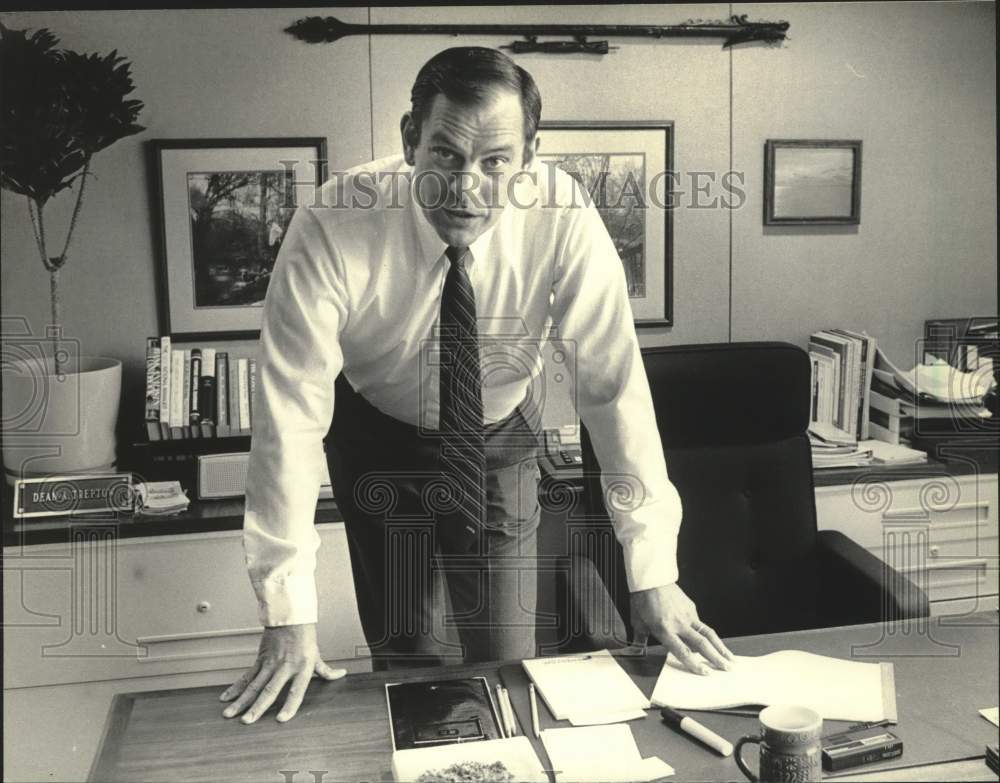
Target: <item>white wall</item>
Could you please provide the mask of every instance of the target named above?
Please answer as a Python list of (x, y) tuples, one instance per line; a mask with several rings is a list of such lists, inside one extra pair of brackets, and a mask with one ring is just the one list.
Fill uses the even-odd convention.
[[(754, 44), (723, 51), (718, 40), (612, 41), (621, 48), (606, 56), (518, 55), (541, 84), (545, 119), (672, 119), (676, 129), (675, 167), (681, 171), (745, 171), (748, 202), (738, 211), (677, 209), (674, 214), (674, 328), (641, 331), (643, 344), (779, 338), (804, 345), (810, 331), (835, 324), (866, 328), (904, 365), (925, 319), (996, 311), (995, 24), (990, 2), (742, 5), (734, 9), (755, 19), (790, 20), (790, 38), (780, 48)], [(7, 13), (0, 16), (8, 27), (50, 27), (69, 48), (105, 52), (115, 48), (130, 59), (148, 130), (99, 154), (64, 280), (66, 333), (82, 340), (84, 351), (114, 355), (126, 361), (126, 395), (122, 413), (136, 421), (142, 405), (143, 337), (157, 333), (154, 237), (142, 143), (151, 138), (326, 135), (332, 167), (345, 167), (398, 149), (398, 125), (416, 69), (434, 52), (458, 42), (500, 45), (509, 38), (397, 36), (351, 37), (332, 44), (308, 46), (281, 32), (290, 22), (311, 13), (363, 23), (368, 8)], [(763, 228), (761, 215), (762, 151), (766, 138), (860, 138), (864, 140), (862, 225), (852, 228)], [(676, 6), (371, 8), (371, 21), (676, 23), (692, 18), (719, 19), (731, 12), (726, 4)], [(26, 316), (40, 333), (48, 314), (48, 286), (31, 238), (24, 200), (2, 193), (3, 313)], [(565, 394), (546, 413), (550, 424), (572, 419)], [(66, 218), (69, 198), (55, 203), (50, 225)]]

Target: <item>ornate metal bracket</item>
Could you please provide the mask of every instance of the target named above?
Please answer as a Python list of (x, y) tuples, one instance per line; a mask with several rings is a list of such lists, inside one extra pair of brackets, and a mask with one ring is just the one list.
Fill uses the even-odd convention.
[[(449, 35), (516, 35), (525, 38), (504, 47), (515, 53), (537, 52), (606, 54), (611, 48), (606, 40), (590, 41), (589, 36), (601, 36), (655, 38), (723, 38), (723, 49), (739, 43), (760, 41), (774, 45), (784, 40), (789, 26), (788, 21), (770, 22), (750, 22), (746, 15), (734, 15), (727, 21), (705, 21), (698, 19), (681, 24), (660, 26), (640, 25), (484, 24), (390, 24), (376, 25), (345, 23), (333, 17), (305, 17), (284, 28), (286, 32), (307, 43), (332, 42), (351, 35), (393, 34), (398, 35), (426, 34)], [(572, 36), (570, 41), (538, 41), (539, 36)]]

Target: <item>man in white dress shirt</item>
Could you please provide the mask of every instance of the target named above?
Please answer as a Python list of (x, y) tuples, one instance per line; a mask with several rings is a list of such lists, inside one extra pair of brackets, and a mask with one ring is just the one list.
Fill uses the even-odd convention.
[(536, 465), (541, 352), (551, 327), (573, 358), (578, 413), (588, 428), (604, 473), (630, 485), (636, 503), (613, 510), (615, 533), (623, 548), (636, 638), (654, 636), (693, 671), (708, 672), (696, 654), (715, 667), (727, 668), (731, 654), (677, 585), (676, 546), (682, 503), (667, 474), (629, 304), (622, 264), (597, 211), (567, 174), (535, 163), (541, 99), (530, 75), (497, 50), (463, 46), (439, 53), (420, 69), (401, 128), (403, 157), (374, 162), (328, 184), (317, 204), (297, 208), (275, 265), (264, 307), (244, 527), (247, 564), (265, 628), (256, 664), (223, 693), (224, 715), (253, 723), (291, 684), (276, 719), (289, 720), (299, 708), (311, 677), (343, 677), (321, 660), (318, 648), (314, 513), (323, 461), (328, 460), (348, 539), (359, 612), (376, 668), (442, 660), (450, 651), (440, 623), (448, 590), (464, 660), (512, 659), (534, 656), (535, 546), (539, 514)]

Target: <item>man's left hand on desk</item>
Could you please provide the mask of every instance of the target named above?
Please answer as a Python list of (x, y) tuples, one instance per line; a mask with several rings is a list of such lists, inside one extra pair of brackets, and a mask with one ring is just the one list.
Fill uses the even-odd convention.
[(675, 583), (631, 593), (631, 614), (636, 642), (643, 642), (653, 636), (691, 672), (708, 675), (709, 671), (693, 653), (699, 653), (718, 669), (729, 669), (733, 655), (721, 640), (713, 629), (699, 619), (695, 605)]

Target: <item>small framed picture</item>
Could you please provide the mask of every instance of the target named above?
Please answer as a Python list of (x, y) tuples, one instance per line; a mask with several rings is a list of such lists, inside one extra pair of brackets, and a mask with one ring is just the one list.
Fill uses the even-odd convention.
[(672, 325), (673, 266), (672, 261), (672, 215), (673, 193), (672, 179), (674, 127), (670, 121), (543, 121), (539, 128), (540, 145), (538, 157), (541, 163), (562, 169), (578, 180), (585, 191), (591, 195), (623, 263), (634, 322), (637, 328)]
[(165, 334), (194, 338), (206, 335), (253, 339), (259, 337), (263, 302), (273, 266), (296, 206), (312, 203), (325, 178), (326, 142), (322, 137), (303, 138), (154, 140), (148, 143), (160, 217), (160, 285), (161, 331)]
[(815, 225), (838, 224), (856, 225), (860, 223), (861, 167), (862, 142), (858, 140), (767, 140), (765, 147), (764, 225)]

